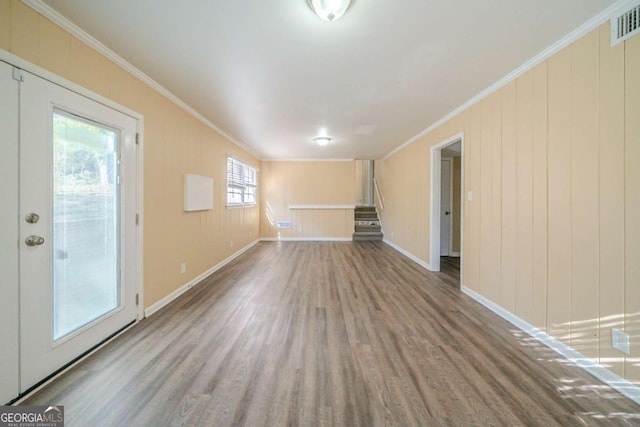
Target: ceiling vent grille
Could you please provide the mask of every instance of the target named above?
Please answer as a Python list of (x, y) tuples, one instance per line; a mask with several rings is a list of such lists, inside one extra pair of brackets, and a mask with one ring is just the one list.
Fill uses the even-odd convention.
[(611, 26), (612, 32), (612, 40), (611, 45), (613, 46), (631, 37), (636, 34), (640, 33), (640, 3), (626, 12), (616, 17), (612, 18)]

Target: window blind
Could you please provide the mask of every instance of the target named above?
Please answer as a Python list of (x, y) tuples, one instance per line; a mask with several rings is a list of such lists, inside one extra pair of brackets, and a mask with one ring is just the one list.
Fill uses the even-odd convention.
[(227, 205), (231, 206), (254, 205), (257, 203), (257, 172), (255, 168), (235, 158), (229, 156), (227, 159)]

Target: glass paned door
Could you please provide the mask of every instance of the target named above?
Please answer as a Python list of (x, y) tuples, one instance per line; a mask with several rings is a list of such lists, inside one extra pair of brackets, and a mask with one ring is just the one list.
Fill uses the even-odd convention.
[(119, 131), (72, 115), (55, 108), (53, 114), (53, 252), (53, 339), (57, 340), (79, 329), (115, 309), (119, 306), (119, 240), (118, 153)]
[(19, 225), (20, 257), (19, 271), (20, 367), (20, 391), (25, 391), (135, 320), (138, 314), (136, 303), (137, 234), (136, 217), (137, 193), (137, 153), (135, 139), (138, 121), (129, 115), (31, 74), (23, 72), (24, 81), (20, 83)]

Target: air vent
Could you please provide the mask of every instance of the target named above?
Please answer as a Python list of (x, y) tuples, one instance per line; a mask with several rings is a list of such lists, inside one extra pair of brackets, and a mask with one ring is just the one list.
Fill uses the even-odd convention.
[(282, 229), (287, 229), (291, 228), (291, 221), (277, 221), (277, 228)]
[(616, 17), (612, 18), (611, 22), (612, 38), (611, 45), (613, 46), (631, 37), (636, 34), (640, 33), (640, 3), (626, 12)]

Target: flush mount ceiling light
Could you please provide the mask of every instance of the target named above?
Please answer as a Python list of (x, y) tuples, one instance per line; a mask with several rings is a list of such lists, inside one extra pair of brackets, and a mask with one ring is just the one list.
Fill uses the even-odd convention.
[(315, 143), (320, 146), (325, 146), (330, 143), (332, 139), (330, 137), (324, 136), (318, 136), (320, 137), (315, 137), (314, 140)]
[(342, 17), (351, 4), (351, 0), (307, 0), (309, 7), (321, 18), (327, 21), (334, 21)]

